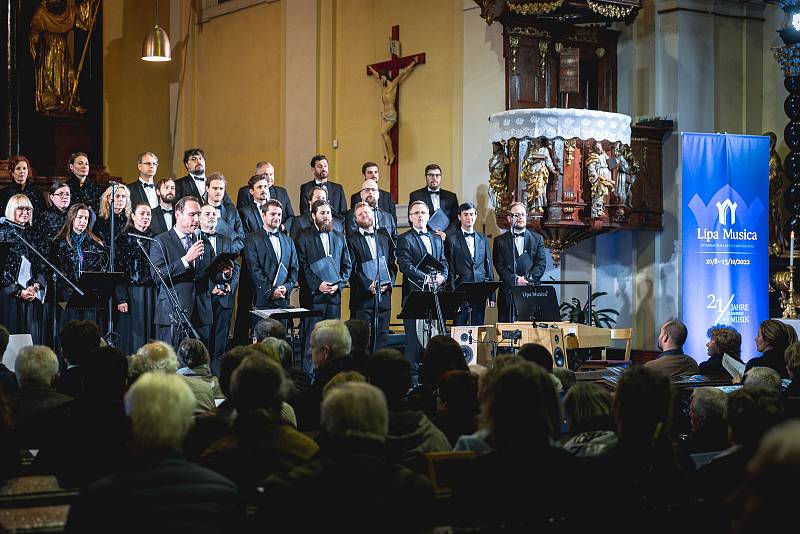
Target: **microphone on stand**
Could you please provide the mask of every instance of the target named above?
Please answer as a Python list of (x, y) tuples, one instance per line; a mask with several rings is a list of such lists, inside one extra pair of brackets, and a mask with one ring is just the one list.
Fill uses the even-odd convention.
[(20, 229), (24, 229), (24, 226), (16, 223), (9, 220), (5, 217), (0, 217), (0, 224), (6, 224), (13, 227)]
[(116, 186), (120, 185), (120, 183), (116, 181), (110, 180), (108, 182), (109, 185), (116, 185)]
[(150, 241), (157, 241), (156, 239), (151, 237), (137, 234), (128, 234), (132, 237), (136, 239), (144, 239)]

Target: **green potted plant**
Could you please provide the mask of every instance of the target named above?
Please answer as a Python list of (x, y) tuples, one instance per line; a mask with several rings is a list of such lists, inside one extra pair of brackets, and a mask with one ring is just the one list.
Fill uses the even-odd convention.
[(584, 305), (579, 298), (573, 297), (570, 302), (562, 302), (559, 307), (562, 320), (575, 323), (587, 324), (588, 315), (591, 309), (591, 316), (592, 320), (591, 325), (606, 328), (611, 328), (616, 322), (619, 315), (619, 311), (609, 308), (597, 310), (595, 306), (595, 300), (599, 297), (607, 294), (607, 292), (596, 292), (592, 294), (590, 302)]

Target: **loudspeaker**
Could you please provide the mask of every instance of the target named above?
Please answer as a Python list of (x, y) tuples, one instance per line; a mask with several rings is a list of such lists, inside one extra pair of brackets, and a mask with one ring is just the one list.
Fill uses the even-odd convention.
[(485, 366), (490, 365), (492, 358), (492, 345), (496, 337), (496, 331), (494, 326), (486, 325), (478, 326), (455, 326), (451, 327), (451, 337), (457, 341), (461, 347), (467, 365), (473, 365), (477, 364)]
[(532, 338), (529, 342), (537, 343), (546, 347), (550, 352), (553, 358), (554, 363), (554, 367), (564, 368), (568, 368), (568, 363), (567, 352), (564, 343), (563, 336), (563, 332), (561, 328), (537, 328), (532, 330)]

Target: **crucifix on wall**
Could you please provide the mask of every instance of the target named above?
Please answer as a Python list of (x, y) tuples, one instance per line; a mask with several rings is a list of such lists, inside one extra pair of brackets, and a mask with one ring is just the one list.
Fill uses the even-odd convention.
[(398, 166), (397, 157), (399, 148), (397, 123), (399, 118), (399, 86), (411, 73), (417, 64), (425, 64), (425, 52), (400, 58), (399, 26), (395, 24), (392, 28), (389, 44), (390, 59), (380, 63), (372, 64), (367, 66), (367, 75), (376, 77), (382, 86), (381, 100), (383, 107), (381, 114), (381, 130), (380, 137), (385, 161), (390, 167), (390, 190), (393, 198), (397, 202), (398, 192)]

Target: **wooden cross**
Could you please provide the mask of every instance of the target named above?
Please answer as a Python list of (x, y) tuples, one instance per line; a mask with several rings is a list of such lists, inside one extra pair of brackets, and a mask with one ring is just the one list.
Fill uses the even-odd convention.
[[(367, 65), (367, 76), (385, 76), (389, 81), (393, 81), (401, 74), (401, 70), (411, 66), (414, 61), (416, 65), (425, 64), (425, 53), (420, 53), (400, 58), (399, 25), (394, 25), (391, 30), (391, 39), (389, 45), (391, 57), (388, 61)], [(394, 124), (388, 132), (394, 157), (390, 165), (390, 191), (394, 201), (398, 202), (398, 157), (399, 149), (398, 132), (399, 124)], [(394, 90), (395, 94), (393, 104), (395, 112), (394, 122), (399, 122), (399, 85)], [(390, 125), (385, 119), (383, 119), (384, 128)]]

